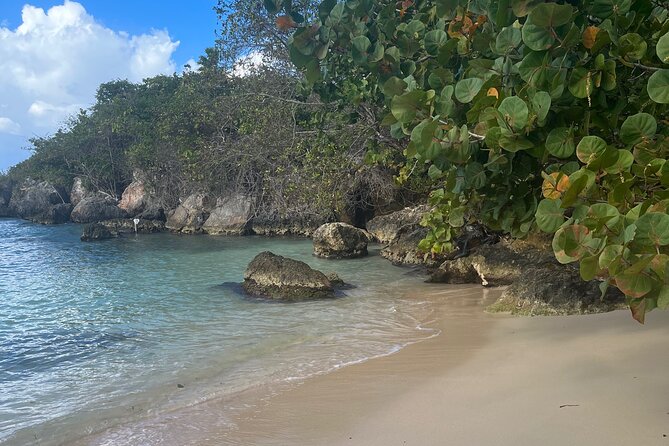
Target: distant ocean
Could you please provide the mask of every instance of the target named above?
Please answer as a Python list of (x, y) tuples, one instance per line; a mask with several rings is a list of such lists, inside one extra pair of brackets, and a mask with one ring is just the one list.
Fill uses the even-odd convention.
[[(408, 270), (392, 266), (373, 249), (368, 258), (336, 261), (313, 258), (310, 240), (284, 238), (136, 235), (93, 243), (80, 242), (80, 225), (42, 226), (16, 220), (0, 219), (0, 445), (61, 445), (109, 431), (112, 445), (161, 444), (163, 440), (153, 420), (215, 400), (230, 398), (249, 389), (267, 389), (395, 351), (413, 342), (435, 335), (420, 324), (431, 316), (428, 302), (404, 297), (406, 292), (423, 281)], [(299, 259), (324, 272), (334, 271), (356, 288), (346, 291), (348, 296), (332, 300), (291, 303), (276, 303), (244, 297), (233, 284), (241, 281), (246, 264), (259, 252), (266, 250)], [(212, 413), (221, 429), (235, 429), (227, 413)]]

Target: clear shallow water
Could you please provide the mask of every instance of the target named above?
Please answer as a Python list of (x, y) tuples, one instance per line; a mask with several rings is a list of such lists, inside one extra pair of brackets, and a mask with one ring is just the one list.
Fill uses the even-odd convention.
[[(117, 426), (131, 426), (257, 387), (298, 380), (351, 363), (392, 352), (409, 343), (435, 335), (419, 326), (429, 315), (429, 304), (402, 296), (422, 280), (380, 258), (375, 250), (365, 259), (330, 261), (312, 257), (310, 240), (195, 236), (141, 235), (95, 243), (79, 242), (80, 226), (41, 226), (21, 221), (0, 219), (0, 444), (64, 444), (111, 427), (118, 429), (111, 444), (160, 444), (160, 438), (142, 427), (142, 432)], [(325, 272), (335, 271), (347, 282), (357, 286), (341, 299), (285, 304), (245, 298), (222, 283), (240, 282), (246, 265), (257, 253), (266, 250), (300, 259)], [(223, 425), (225, 414), (219, 414)]]

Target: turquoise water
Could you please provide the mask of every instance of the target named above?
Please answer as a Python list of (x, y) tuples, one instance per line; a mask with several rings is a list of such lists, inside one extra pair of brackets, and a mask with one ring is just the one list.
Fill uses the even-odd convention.
[[(115, 431), (113, 444), (161, 444), (159, 436), (122, 426), (131, 426), (213, 400), (226, 398), (252, 388), (303, 379), (354, 362), (389, 353), (434, 333), (419, 326), (429, 315), (428, 303), (404, 297), (407, 290), (423, 279), (380, 258), (376, 249), (365, 259), (334, 261), (313, 258), (310, 240), (281, 238), (180, 236), (166, 234), (130, 236), (103, 242), (89, 243), (79, 242), (80, 226), (41, 226), (21, 221), (0, 219), (0, 444), (63, 444), (108, 430)], [(340, 299), (286, 304), (246, 298), (226, 282), (240, 282), (246, 265), (257, 253), (266, 250), (300, 259), (325, 272), (334, 271), (355, 287)]]

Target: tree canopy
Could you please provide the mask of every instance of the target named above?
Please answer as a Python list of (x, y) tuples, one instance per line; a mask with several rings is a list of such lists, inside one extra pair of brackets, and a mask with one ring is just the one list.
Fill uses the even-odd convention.
[(434, 210), (424, 221), (431, 231), (420, 247), (437, 254), (451, 249), (453, 234), (468, 221), (476, 221), (519, 238), (537, 230), (553, 234), (553, 250), (561, 263), (579, 262), (582, 279), (600, 278), (603, 294), (611, 284), (627, 296), (634, 317), (643, 323), (645, 313), (656, 307), (669, 307), (669, 162), (669, 123), (666, 119), (669, 101), (669, 4), (656, 0), (577, 0), (548, 2), (541, 0), (321, 0), (316, 18), (296, 16), (292, 0), (264, 0), (267, 12), (295, 29), (287, 44), (291, 61), (305, 73), (307, 83), (325, 99), (372, 104), (386, 111), (380, 123), (404, 146), (405, 165), (399, 180), (424, 171), (432, 181)]

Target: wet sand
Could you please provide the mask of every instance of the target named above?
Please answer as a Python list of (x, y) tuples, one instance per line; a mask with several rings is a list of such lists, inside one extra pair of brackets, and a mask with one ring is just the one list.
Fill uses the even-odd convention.
[(586, 316), (520, 318), (483, 314), (484, 305), (493, 301), (500, 291), (483, 290), (479, 287), (449, 287), (435, 285), (416, 291), (423, 299), (427, 293), (435, 304), (435, 323), (442, 331), (440, 336), (408, 347), (396, 354), (347, 367), (326, 375), (313, 378), (268, 400), (244, 413), (235, 420), (236, 429), (208, 433), (209, 440), (198, 444), (281, 445), (507, 445), (511, 446), (560, 445), (669, 445), (669, 312), (656, 311), (649, 315), (645, 326), (637, 324), (626, 311)]

